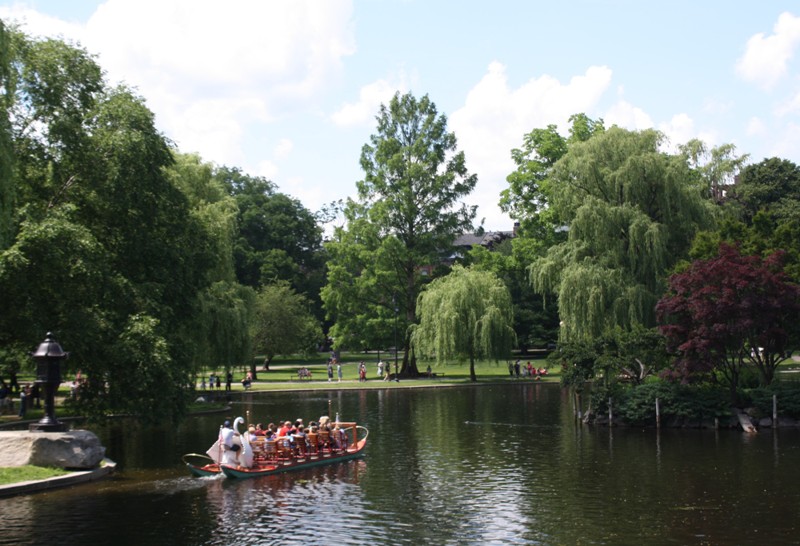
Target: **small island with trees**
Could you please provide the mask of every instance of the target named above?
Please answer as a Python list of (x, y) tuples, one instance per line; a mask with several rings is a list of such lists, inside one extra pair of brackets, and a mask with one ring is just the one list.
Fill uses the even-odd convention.
[(175, 421), (184, 416), (205, 370), (246, 370), (255, 382), (279, 355), (318, 355), (320, 351), (398, 351), (398, 378), (419, 378), (421, 368), (459, 362), (469, 366), (470, 381), (478, 382), (479, 361), (499, 365), (543, 351), (574, 396), (576, 412), (595, 422), (640, 425), (709, 426), (744, 410), (762, 426), (772, 425), (777, 399), (782, 426), (800, 420), (800, 384), (791, 380), (793, 354), (800, 339), (800, 167), (780, 157), (753, 163), (729, 144), (711, 147), (699, 141), (669, 144), (658, 130), (628, 130), (579, 113), (572, 116), (565, 135), (554, 125), (532, 129), (510, 153), (516, 166), (498, 200), (515, 229), (491, 245), (460, 249), (453, 244), (463, 234), (480, 233), (475, 208), (464, 203), (479, 181), (430, 96), (398, 93), (376, 113), (376, 129), (361, 151), (362, 180), (354, 181), (354, 197), (312, 212), (268, 180), (182, 152), (159, 131), (144, 98), (128, 87), (109, 84), (92, 54), (64, 40), (31, 37), (0, 21), (0, 294), (0, 378), (13, 379), (30, 368), (29, 351), (51, 329), (70, 351), (69, 374), (81, 373), (80, 395), (70, 400), (74, 413), (97, 418), (113, 414), (135, 415), (144, 422)]

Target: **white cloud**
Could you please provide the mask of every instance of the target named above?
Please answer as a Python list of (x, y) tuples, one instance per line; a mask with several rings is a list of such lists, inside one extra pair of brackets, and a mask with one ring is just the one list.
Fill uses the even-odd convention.
[(694, 122), (691, 117), (684, 113), (680, 113), (673, 116), (668, 122), (664, 122), (659, 125), (658, 129), (666, 135), (672, 145), (683, 144), (696, 137), (696, 132)]
[(684, 144), (693, 139), (698, 139), (710, 146), (715, 146), (718, 142), (718, 136), (713, 132), (700, 130), (695, 127), (695, 122), (690, 116), (685, 113), (675, 114), (669, 121), (658, 124), (658, 129), (667, 137), (667, 141), (664, 145), (664, 150), (670, 153), (676, 153), (679, 145)]
[(0, 18), (5, 22), (12, 22), (20, 24), (24, 32), (35, 37), (63, 37), (73, 41), (82, 41), (83, 35), (83, 29), (81, 25), (69, 22), (43, 14), (37, 11), (27, 3), (19, 2), (9, 6), (0, 6)]
[(800, 125), (794, 123), (790, 123), (783, 127), (774, 135), (770, 144), (764, 151), (764, 157), (795, 158), (800, 156)]
[(515, 168), (510, 156), (510, 150), (521, 146), (524, 135), (537, 128), (556, 123), (565, 131), (571, 114), (593, 110), (611, 82), (612, 71), (606, 66), (589, 67), (584, 74), (573, 77), (565, 85), (547, 74), (531, 79), (516, 89), (509, 88), (505, 65), (493, 61), (489, 66), (485, 75), (469, 92), (464, 105), (449, 116), (449, 128), (457, 135), (459, 148), (465, 152), (468, 168), (479, 176), (478, 186), (469, 199), (470, 203), (479, 204), (478, 219), (485, 217), (487, 230), (510, 229), (511, 220), (497, 208), (500, 193), (506, 186), (505, 178)]
[(618, 100), (606, 113), (603, 117), (606, 128), (614, 125), (633, 130), (640, 130), (653, 127), (654, 124), (650, 116), (640, 108), (636, 107), (624, 100)]
[(65, 23), (39, 14), (25, 7), (2, 8), (1, 15), (27, 19), (26, 32), (35, 35), (59, 35), (81, 42), (90, 53), (95, 53), (111, 84), (123, 82), (138, 89), (156, 115), (158, 127), (184, 150), (199, 152), (205, 159), (225, 164), (236, 164), (247, 170), (257, 166), (245, 164), (245, 135), (248, 124), (267, 123), (298, 109), (302, 109), (340, 80), (343, 58), (356, 53), (351, 0), (279, 0), (267, 2), (252, 0), (223, 3), (213, 0), (109, 0), (100, 5), (83, 26)]
[(271, 161), (267, 160), (262, 160), (264, 161), (259, 162), (253, 174), (256, 176), (260, 176), (264, 178), (273, 182), (279, 171), (277, 165)]
[(773, 88), (787, 72), (787, 65), (793, 56), (800, 39), (800, 17), (796, 17), (785, 11), (779, 17), (773, 28), (773, 34), (766, 36), (762, 33), (755, 34), (748, 40), (744, 55), (736, 62), (736, 72), (742, 79), (756, 84), (765, 89)]
[(406, 93), (406, 87), (405, 83), (394, 84), (382, 79), (364, 86), (360, 89), (358, 102), (344, 104), (338, 111), (331, 115), (331, 119), (336, 125), (345, 127), (359, 125), (374, 125), (374, 120), (381, 104), (388, 104), (395, 92)]

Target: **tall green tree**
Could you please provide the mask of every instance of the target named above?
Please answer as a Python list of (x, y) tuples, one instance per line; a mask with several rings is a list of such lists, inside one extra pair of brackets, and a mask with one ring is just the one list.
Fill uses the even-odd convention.
[(233, 251), (237, 282), (255, 288), (285, 280), (312, 301), (316, 315), (321, 319), (323, 315), (319, 292), (324, 282), (324, 252), (322, 246), (322, 230), (314, 215), (296, 199), (277, 191), (275, 184), (263, 178), (247, 175), (236, 168), (223, 167), (215, 169), (214, 178), (219, 181), (234, 200), (238, 209), (237, 218), (237, 232)]
[[(333, 241), (327, 245), (330, 255), (327, 286), (323, 289), (322, 296), (328, 314), (335, 322), (331, 332), (338, 346), (358, 340), (367, 346), (390, 338), (395, 318), (399, 312), (402, 331), (415, 321), (417, 297), (429, 267), (438, 265), (458, 234), (471, 230), (476, 207), (468, 207), (461, 200), (475, 188), (477, 177), (467, 171), (463, 152), (458, 151), (455, 135), (447, 130), (447, 121), (427, 95), (419, 99), (410, 94), (398, 94), (379, 110), (376, 132), (362, 149), (361, 164), (365, 177), (357, 183), (358, 201), (349, 201), (345, 210), (346, 226), (336, 230)], [(409, 334), (403, 334), (404, 357), (402, 374), (417, 375), (416, 365), (409, 353)]]
[(707, 144), (697, 139), (693, 139), (678, 147), (692, 168), (702, 180), (704, 185), (704, 196), (710, 198), (717, 204), (721, 204), (728, 200), (728, 195), (733, 188), (738, 174), (745, 165), (748, 159), (748, 155), (737, 155), (735, 145), (728, 143), (709, 148)]
[(9, 117), (9, 107), (13, 102), (13, 85), (11, 79), (11, 66), (10, 37), (4, 23), (0, 20), (0, 250), (4, 250), (11, 244), (15, 194), (13, 174), (13, 167), (15, 162), (11, 134), (11, 123)]
[(760, 211), (767, 212), (774, 220), (788, 220), (798, 217), (798, 204), (800, 204), (800, 166), (788, 160), (774, 157), (763, 160), (757, 164), (749, 165), (742, 170), (735, 185), (732, 190), (729, 202), (738, 209), (740, 218), (747, 223), (752, 223), (756, 215)]
[(758, 163), (744, 167), (738, 176), (735, 184), (728, 189), (723, 207), (723, 217), (716, 230), (699, 233), (692, 248), (692, 257), (698, 259), (709, 259), (716, 256), (721, 242), (737, 246), (744, 254), (755, 254), (765, 257), (779, 250), (784, 253), (784, 271), (796, 282), (800, 281), (800, 167), (788, 160), (770, 157)]
[(692, 171), (684, 155), (667, 155), (660, 148), (664, 136), (653, 130), (631, 131), (613, 127), (582, 142), (574, 143), (554, 167), (551, 176), (551, 196), (549, 204), (568, 227), (568, 240), (552, 247), (530, 266), (531, 281), (538, 293), (557, 293), (562, 326), (561, 335), (565, 341), (601, 336), (608, 329), (617, 326), (628, 328), (637, 323), (650, 327), (655, 325), (655, 305), (665, 287), (666, 274), (681, 257), (685, 256), (695, 231), (711, 224), (710, 202), (703, 198), (700, 180)]
[[(323, 340), (322, 330), (312, 311), (310, 301), (304, 296), (298, 293), (286, 282), (279, 282), (260, 288), (256, 298), (255, 315), (252, 324), (252, 333), (256, 351), (265, 355), (265, 368), (268, 368), (271, 361), (277, 355), (287, 355), (301, 353), (309, 355), (315, 354)], [(255, 361), (251, 361), (251, 373), (256, 377)]]
[[(79, 410), (93, 416), (132, 411), (143, 418), (176, 419), (183, 413), (201, 357), (229, 354), (235, 336), (227, 336), (225, 347), (210, 335), (214, 316), (198, 312), (213, 298), (214, 309), (236, 308), (238, 291), (217, 289), (216, 282), (232, 283), (230, 228), (233, 215), (226, 218), (225, 193), (188, 174), (191, 169), (175, 170), (172, 145), (155, 129), (154, 118), (142, 99), (124, 87), (108, 88), (102, 78), (102, 70), (85, 50), (61, 41), (32, 39), (12, 30), (9, 69), (4, 83), (3, 114), (9, 121), (15, 168), (12, 173), (15, 200), (8, 246), (0, 249), (0, 291), (5, 297), (0, 319), (0, 346), (23, 365), (31, 365), (24, 355), (51, 329), (72, 355), (67, 366), (82, 370), (90, 379), (79, 400)], [(135, 385), (155, 387), (166, 406), (143, 402)], [(236, 321), (225, 318), (228, 334)]]
[(449, 359), (469, 360), (470, 365), (470, 380), (476, 382), (475, 360), (485, 358), (499, 359), (508, 358), (515, 340), (511, 299), (507, 289), (503, 282), (491, 272), (472, 270), (456, 265), (449, 275), (433, 280), (420, 294), (417, 309), (420, 322), (413, 329), (412, 341), (415, 351), (427, 356), (435, 356), (437, 363), (442, 363)]
[(564, 220), (558, 217), (557, 210), (549, 206), (553, 191), (551, 177), (555, 165), (567, 152), (572, 144), (586, 141), (594, 135), (605, 131), (603, 119), (593, 120), (582, 113), (570, 116), (569, 137), (559, 135), (557, 125), (552, 124), (544, 128), (536, 128), (524, 136), (521, 148), (512, 149), (511, 153), (516, 169), (507, 176), (508, 187), (501, 192), (500, 208), (520, 223), (520, 230), (528, 248), (533, 242), (535, 252), (541, 252), (550, 246), (564, 240), (566, 234), (563, 230)]

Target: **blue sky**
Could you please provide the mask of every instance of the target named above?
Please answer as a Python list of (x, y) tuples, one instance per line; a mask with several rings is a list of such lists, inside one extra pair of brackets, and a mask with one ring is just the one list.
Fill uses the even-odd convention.
[(398, 0), (327, 1), (210, 0), (0, 1), (0, 19), (19, 22), (30, 35), (62, 37), (80, 44), (97, 56), (111, 83), (123, 82), (136, 88), (156, 115), (157, 127), (184, 152), (197, 152), (208, 162), (239, 167), (250, 174), (265, 176), (314, 211), (329, 202), (355, 195), (355, 182), (360, 179), (359, 152), (374, 131), (376, 110), (397, 91), (429, 95), (456, 135), (469, 169), (479, 175), (478, 187), (468, 201), (479, 205), (478, 220), (491, 230), (510, 229), (511, 221), (495, 206), (512, 166), (510, 152), (531, 129), (553, 123), (565, 130), (568, 116), (578, 111), (630, 129), (659, 128), (674, 146), (698, 137), (712, 146), (730, 142), (755, 162), (774, 155), (800, 163), (800, 8), (794, 2), (708, 1), (645, 2), (628, 0), (589, 0), (565, 2)]

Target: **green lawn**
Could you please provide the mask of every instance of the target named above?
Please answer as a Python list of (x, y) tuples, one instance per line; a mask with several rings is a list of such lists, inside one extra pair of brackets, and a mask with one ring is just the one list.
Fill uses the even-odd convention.
[[(401, 379), (400, 383), (383, 381), (377, 374), (377, 353), (343, 353), (341, 359), (343, 363), (343, 380), (339, 384), (335, 369), (332, 384), (327, 381), (327, 354), (321, 354), (312, 359), (292, 358), (277, 358), (270, 364), (270, 371), (266, 372), (259, 365), (256, 379), (250, 390), (293, 390), (329, 388), (333, 385), (343, 389), (433, 386), (438, 385), (470, 383), (468, 363), (454, 363), (438, 366), (431, 362), (433, 378), (420, 377), (412, 380)], [(509, 377), (507, 362), (481, 361), (476, 363), (476, 375), (479, 382), (535, 381), (526, 377), (518, 379)], [(247, 372), (243, 367), (235, 371), (232, 387), (233, 391), (244, 391), (241, 381)], [(361, 360), (365, 362), (367, 369), (367, 383), (358, 382), (358, 365)], [(312, 380), (298, 380), (297, 370), (303, 367), (308, 368), (312, 375)], [(551, 370), (541, 381), (556, 382), (560, 380), (559, 370)], [(392, 374), (394, 371), (394, 363), (393, 354), (383, 353), (381, 357), (390, 363)], [(537, 367), (546, 367), (547, 363), (544, 359), (530, 359), (531, 363)], [(417, 367), (423, 375), (430, 362), (420, 360)], [(525, 364), (529, 361), (522, 358), (521, 363)], [(212, 370), (206, 370), (205, 378)]]
[[(431, 378), (422, 377), (411, 380), (402, 379), (398, 382), (385, 382), (377, 376), (377, 352), (369, 353), (343, 353), (340, 358), (343, 363), (343, 381), (338, 383), (335, 370), (332, 384), (327, 381), (327, 353), (321, 353), (312, 358), (295, 357), (291, 358), (279, 357), (272, 362), (269, 372), (264, 372), (259, 364), (257, 379), (252, 385), (251, 391), (327, 389), (364, 389), (426, 387), (465, 384), (470, 384), (468, 363), (451, 363), (440, 367), (430, 361), (432, 372), (437, 377)], [(476, 363), (476, 374), (479, 383), (494, 382), (533, 382), (532, 378), (510, 378), (506, 362), (481, 361)], [(65, 381), (58, 390), (56, 414), (59, 418), (70, 416), (60, 405), (69, 395), (69, 382), (73, 377), (65, 373)], [(233, 392), (244, 392), (241, 382), (247, 370), (243, 367), (234, 370)], [(0, 424), (17, 421), (18, 400), (15, 395), (14, 414), (0, 415)], [(367, 383), (358, 382), (358, 364), (362, 359), (367, 367)], [(43, 415), (43, 409), (29, 408), (26, 415), (26, 420), (39, 420)], [(312, 380), (297, 380), (297, 369), (307, 367), (312, 372)], [(556, 382), (560, 380), (559, 369), (553, 369), (539, 381)], [(381, 358), (390, 363), (394, 373), (394, 359), (391, 353), (381, 353)], [(21, 384), (32, 382), (35, 377), (21, 374), (18, 379)], [(535, 367), (545, 367), (547, 363), (544, 359), (530, 359)], [(430, 362), (419, 360), (418, 367), (423, 374)], [(207, 368), (198, 379), (197, 388), (201, 388), (200, 377), (206, 377), (214, 370)], [(191, 406), (190, 411), (208, 410), (206, 405)], [(222, 374), (224, 370), (218, 369), (215, 373)], [(524, 365), (528, 359), (521, 359)], [(221, 391), (225, 389), (224, 382)]]
[(69, 472), (61, 468), (44, 467), (40, 467), (28, 465), (19, 467), (0, 467), (0, 485), (4, 485), (26, 481), (39, 480), (64, 475)]

